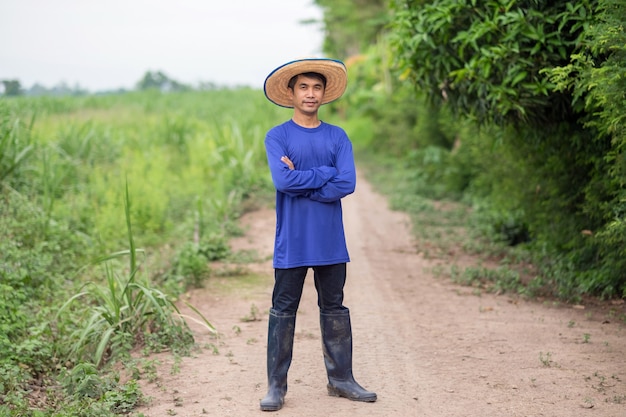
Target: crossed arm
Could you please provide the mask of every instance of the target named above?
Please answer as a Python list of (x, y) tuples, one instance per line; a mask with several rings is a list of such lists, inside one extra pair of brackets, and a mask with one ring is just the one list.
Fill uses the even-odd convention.
[[(321, 187), (306, 193), (305, 196), (315, 201), (324, 202), (331, 202), (339, 200), (347, 195), (352, 193), (355, 187), (354, 170), (349, 171), (351, 172), (344, 173), (338, 172), (338, 174), (332, 178)], [(295, 165), (287, 156), (283, 155), (280, 159), (291, 171), (295, 170)]]
[(349, 141), (338, 143), (331, 163), (302, 170), (298, 170), (293, 160), (287, 155), (285, 147), (281, 140), (268, 136), (265, 142), (268, 161), (272, 177), (276, 190), (292, 197), (307, 198), (314, 201), (323, 202), (334, 202), (354, 192), (356, 181), (356, 173), (352, 151), (352, 147)]

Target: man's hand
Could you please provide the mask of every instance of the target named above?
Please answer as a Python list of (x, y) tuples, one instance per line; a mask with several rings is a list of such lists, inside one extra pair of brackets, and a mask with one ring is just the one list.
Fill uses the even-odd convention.
[(295, 167), (292, 161), (286, 156), (282, 156), (281, 159), (282, 162), (286, 164), (289, 168), (290, 170), (294, 170), (295, 168)]

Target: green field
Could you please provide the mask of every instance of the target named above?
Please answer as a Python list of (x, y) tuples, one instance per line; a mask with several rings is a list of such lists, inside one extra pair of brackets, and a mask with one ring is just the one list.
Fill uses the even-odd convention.
[[(52, 98), (48, 97), (4, 99), (0, 101), (0, 254), (0, 415), (71, 415), (81, 409), (93, 409), (93, 415), (129, 411), (142, 397), (134, 380), (120, 386), (108, 366), (121, 360), (129, 368), (137, 367), (128, 354), (137, 345), (149, 352), (166, 348), (183, 354), (193, 347), (193, 339), (186, 325), (175, 313), (177, 296), (188, 288), (199, 287), (211, 274), (208, 261), (236, 256), (229, 253), (228, 238), (239, 232), (235, 222), (242, 213), (261, 204), (271, 204), (273, 193), (263, 145), (266, 130), (291, 116), (289, 112), (271, 105), (259, 90), (241, 89), (163, 94), (147, 92), (102, 96)], [(35, 380), (46, 393), (45, 400), (33, 398), (29, 385)], [(210, 327), (210, 318), (198, 317)]]

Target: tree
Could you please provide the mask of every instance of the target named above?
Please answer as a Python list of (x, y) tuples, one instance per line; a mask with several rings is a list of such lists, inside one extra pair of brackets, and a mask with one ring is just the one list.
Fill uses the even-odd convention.
[(142, 78), (137, 84), (137, 89), (142, 90), (157, 89), (161, 91), (185, 91), (190, 89), (190, 87), (169, 78), (166, 74), (161, 71), (147, 71)]
[(17, 96), (23, 94), (23, 92), (20, 81), (18, 80), (2, 80), (2, 81), (4, 88), (4, 95), (9, 96)]
[(579, 293), (626, 294), (626, 261), (625, 147), (624, 132), (625, 56), (623, 19), (626, 15), (624, 1), (609, 0), (570, 2), (548, 2), (537, 0), (395, 0), (392, 33), (398, 68), (420, 91), (425, 91), (433, 102), (448, 106), (460, 117), (473, 119), (480, 125), (496, 125), (502, 128), (498, 162), (507, 157), (497, 176), (483, 180), (501, 212), (522, 211), (538, 247), (551, 255), (552, 272), (547, 275)]

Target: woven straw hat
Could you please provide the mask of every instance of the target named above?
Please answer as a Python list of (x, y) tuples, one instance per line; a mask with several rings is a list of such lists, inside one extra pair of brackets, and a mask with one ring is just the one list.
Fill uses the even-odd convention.
[(292, 108), (293, 104), (288, 84), (291, 78), (296, 75), (308, 72), (314, 72), (322, 74), (326, 77), (327, 83), (322, 104), (327, 104), (341, 97), (346, 89), (347, 83), (347, 71), (344, 63), (338, 60), (323, 58), (308, 58), (289, 62), (277, 68), (269, 74), (264, 83), (264, 91), (267, 98), (273, 103), (283, 107)]

